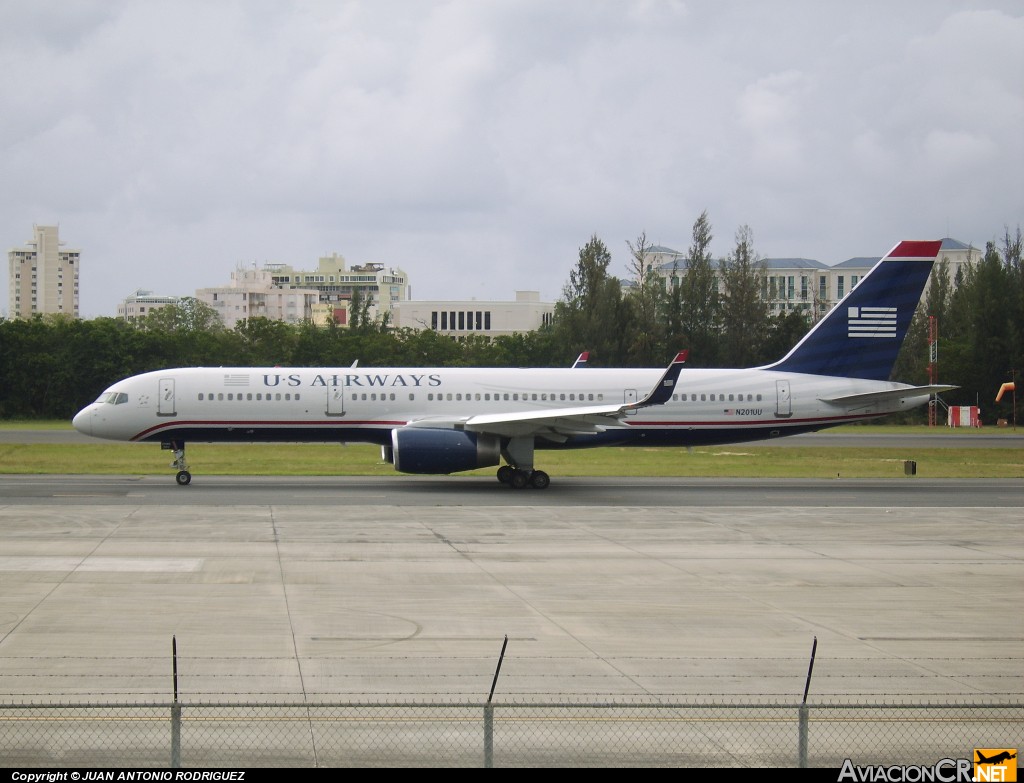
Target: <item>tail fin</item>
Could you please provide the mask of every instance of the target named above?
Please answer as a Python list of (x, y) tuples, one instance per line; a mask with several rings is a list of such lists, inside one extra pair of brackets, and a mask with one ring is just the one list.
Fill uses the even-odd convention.
[(762, 369), (887, 381), (941, 246), (941, 241), (902, 241), (882, 258), (845, 298), (838, 303), (783, 359)]

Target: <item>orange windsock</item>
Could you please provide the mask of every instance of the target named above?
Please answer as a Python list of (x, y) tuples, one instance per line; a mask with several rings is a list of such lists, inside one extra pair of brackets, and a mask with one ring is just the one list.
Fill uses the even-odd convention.
[(996, 396), (995, 401), (999, 403), (1005, 391), (1015, 391), (1015, 382), (1008, 382), (1002, 384)]

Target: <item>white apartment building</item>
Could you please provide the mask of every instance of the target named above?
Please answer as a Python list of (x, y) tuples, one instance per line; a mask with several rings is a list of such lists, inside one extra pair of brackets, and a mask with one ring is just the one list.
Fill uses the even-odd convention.
[(129, 321), (137, 321), (143, 319), (151, 313), (163, 307), (170, 305), (177, 305), (182, 297), (157, 295), (148, 290), (138, 289), (118, 304), (117, 313), (118, 318)]
[(369, 316), (373, 319), (382, 319), (388, 315), (394, 323), (392, 311), (395, 304), (409, 299), (410, 287), (407, 274), (403, 270), (378, 263), (369, 263), (348, 267), (343, 256), (336, 253), (320, 258), (316, 270), (299, 270), (289, 265), (278, 263), (265, 263), (262, 269), (271, 274), (274, 284), (286, 289), (297, 288), (316, 290), (319, 294), (319, 301), (326, 316), (343, 325), (348, 324), (348, 305), (357, 290), (364, 301), (369, 301)]
[[(784, 314), (796, 310), (804, 312), (815, 322), (841, 300), (880, 259), (880, 257), (855, 257), (831, 266), (816, 260), (800, 258), (770, 258), (761, 260), (765, 270), (764, 293), (771, 315)], [(650, 257), (668, 289), (677, 285), (686, 273), (685, 253), (658, 246), (651, 249)], [(980, 261), (983, 253), (972, 246), (951, 238), (944, 238), (937, 262), (948, 261), (951, 281), (955, 284), (956, 272), (968, 263)], [(717, 260), (712, 263), (717, 270), (721, 261)]]
[(79, 282), (80, 250), (61, 249), (58, 226), (41, 226), (35, 225), (33, 238), (24, 247), (11, 249), (8, 254), (9, 270), (9, 313), (11, 318), (26, 318), (38, 313), (66, 314), (76, 318), (79, 316)]
[(230, 286), (196, 289), (196, 298), (212, 307), (219, 315), (226, 328), (233, 329), (239, 322), (249, 318), (260, 317), (291, 323), (299, 323), (306, 320), (312, 320), (319, 301), (319, 291), (309, 288), (283, 287), (275, 283), (272, 274), (265, 270), (240, 268), (231, 274)]
[(462, 301), (454, 300), (408, 301), (396, 303), (392, 306), (395, 328), (429, 329), (457, 338), (475, 334), (494, 336), (534, 331), (552, 321), (555, 307), (553, 303), (541, 302), (539, 291), (517, 291), (515, 301)]

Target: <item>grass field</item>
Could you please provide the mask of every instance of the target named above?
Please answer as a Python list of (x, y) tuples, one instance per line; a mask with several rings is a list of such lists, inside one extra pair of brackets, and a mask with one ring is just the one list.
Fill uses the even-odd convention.
[[(1024, 450), (1001, 448), (928, 448), (926, 440), (916, 440), (907, 447), (862, 448), (855, 446), (832, 448), (747, 444), (694, 448), (610, 448), (537, 452), (536, 463), (553, 476), (660, 476), (668, 477), (893, 478), (906, 476), (905, 461), (915, 461), (917, 476), (936, 478), (1024, 478)], [(379, 447), (366, 445), (310, 444), (195, 444), (188, 445), (189, 468), (197, 475), (395, 475), (394, 467), (381, 460)], [(97, 443), (93, 444), (33, 444), (0, 443), (0, 474), (88, 474), (171, 475), (171, 453), (154, 444)], [(970, 431), (908, 426), (858, 426), (835, 429), (833, 433), (943, 435), (962, 432), (964, 438), (970, 437)], [(70, 428), (63, 422), (0, 422), (0, 430)], [(494, 475), (494, 468), (486, 468), (466, 475)], [(986, 434), (1012, 434), (1007, 430), (988, 430)]]

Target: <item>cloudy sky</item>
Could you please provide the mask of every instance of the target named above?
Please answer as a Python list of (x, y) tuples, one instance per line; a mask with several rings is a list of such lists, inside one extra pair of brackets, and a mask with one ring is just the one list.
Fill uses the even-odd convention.
[[(629, 242), (646, 239), (686, 251), (694, 220), (706, 209), (714, 230), (713, 254), (729, 253), (739, 226), (750, 226), (759, 256), (801, 256), (832, 264), (854, 256), (881, 255), (901, 239), (953, 237), (981, 248), (1024, 223), (1024, 5), (1018, 0), (907, 0), (744, 2), (733, 0), (407, 0), (288, 2), (281, 0), (2, 0), (0, 14), (0, 235), (7, 250), (30, 240), (33, 224), (59, 224), (62, 241), (82, 251), (81, 308), (84, 317), (115, 314), (117, 302), (139, 288), (180, 295), (227, 283), (234, 268), (272, 261), (313, 268), (318, 257), (338, 251), (351, 263), (378, 262), (407, 271), (415, 298), (512, 299), (516, 290), (540, 290), (543, 300), (556, 301), (583, 245), (596, 234), (613, 253), (613, 272), (625, 276)], [(0, 286), (7, 292), (7, 263), (1, 265)]]

